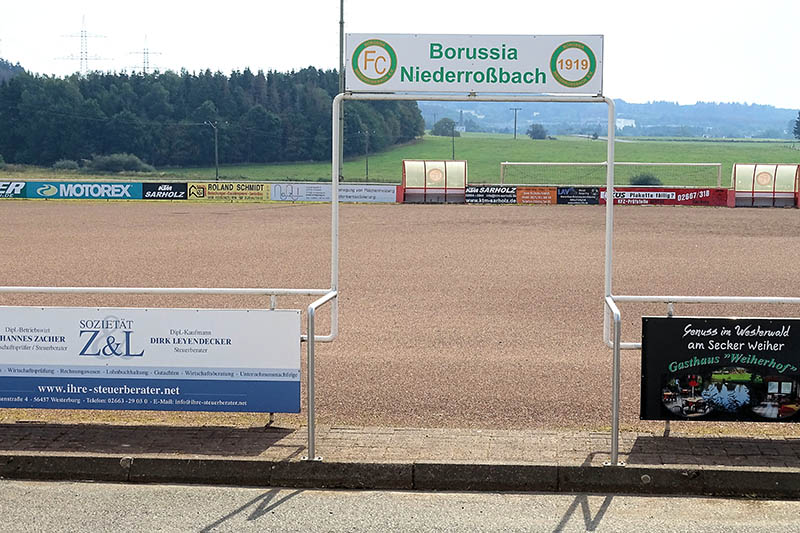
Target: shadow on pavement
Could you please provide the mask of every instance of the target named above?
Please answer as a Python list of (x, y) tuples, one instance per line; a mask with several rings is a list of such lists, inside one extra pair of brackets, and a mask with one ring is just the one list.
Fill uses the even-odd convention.
[(287, 492), (277, 488), (268, 491), (260, 495), (254, 499), (199, 531), (204, 532), (209, 532), (222, 525), (238, 514), (243, 512), (252, 506), (256, 506), (247, 517), (248, 521), (256, 520), (267, 514), (292, 498), (304, 492), (303, 490), (296, 490), (285, 495), (276, 501), (273, 501), (283, 492)]
[(11, 451), (40, 452), (107, 453), (144, 454), (153, 453), (240, 456), (258, 456), (268, 451), (278, 457), (285, 458), (299, 454), (304, 448), (304, 441), (297, 438), (291, 439), (296, 430), (271, 427), (236, 428), (232, 427), (212, 427), (126, 426), (82, 424), (0, 424), (0, 450)]
[[(552, 533), (562, 533), (572, 517), (580, 506), (586, 531), (595, 531), (605, 515), (613, 499), (613, 495), (606, 495), (602, 503), (593, 518), (591, 511), (589, 499), (587, 494), (577, 494), (575, 499), (567, 510), (559, 523)], [(581, 466), (587, 467), (592, 465), (597, 452), (591, 452), (586, 458)]]
[(775, 438), (717, 437), (676, 437), (638, 436), (634, 442), (627, 460), (629, 465), (652, 465), (691, 464), (713, 466), (800, 467), (800, 439), (792, 438), (781, 439)]
[(559, 533), (564, 531), (571, 518), (579, 506), (581, 507), (584, 523), (585, 531), (596, 531), (608, 509), (613, 499), (613, 495), (606, 495), (598, 510), (593, 517), (591, 513), (589, 498), (588, 494), (578, 494), (559, 523), (554, 530), (554, 533)]

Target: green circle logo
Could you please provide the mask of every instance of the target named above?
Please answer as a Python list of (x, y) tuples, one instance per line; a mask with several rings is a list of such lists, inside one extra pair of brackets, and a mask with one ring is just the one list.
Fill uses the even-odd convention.
[(590, 47), (578, 41), (570, 41), (562, 44), (552, 53), (550, 64), (551, 72), (556, 81), (565, 87), (574, 88), (583, 86), (593, 78), (597, 67), (596, 57)]
[(384, 83), (391, 79), (397, 68), (397, 57), (395, 52), (391, 46), (383, 40), (377, 39), (370, 39), (361, 43), (355, 50), (352, 57), (352, 67), (355, 74), (358, 79), (363, 82), (370, 85), (379, 85)]

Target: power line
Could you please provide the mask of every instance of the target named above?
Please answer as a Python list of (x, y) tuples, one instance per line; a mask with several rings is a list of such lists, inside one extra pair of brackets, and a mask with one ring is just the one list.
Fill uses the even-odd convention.
[[(151, 51), (148, 46), (147, 41), (147, 35), (145, 35), (143, 49), (131, 52), (131, 54), (141, 54), (142, 56), (141, 72), (146, 75), (150, 70), (150, 55), (161, 55), (161, 52)], [(134, 71), (137, 69), (134, 67)]]
[(510, 110), (514, 111), (514, 139), (518, 138), (517, 137), (517, 112), (523, 108), (516, 107), (514, 108), (510, 108)]
[(89, 71), (88, 65), (89, 61), (104, 60), (109, 59), (94, 55), (89, 56), (88, 47), (88, 42), (90, 38), (106, 38), (106, 36), (97, 34), (91, 34), (86, 31), (85, 15), (82, 16), (81, 29), (79, 33), (66, 35), (63, 37), (72, 38), (80, 38), (80, 51), (78, 57), (73, 54), (68, 56), (56, 58), (63, 60), (79, 60), (79, 72), (81, 76), (86, 76)]

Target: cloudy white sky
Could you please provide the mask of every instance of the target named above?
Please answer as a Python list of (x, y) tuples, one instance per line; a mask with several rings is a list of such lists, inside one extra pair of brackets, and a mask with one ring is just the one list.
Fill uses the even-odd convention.
[[(605, 38), (604, 65), (604, 95), (633, 102), (665, 100), (689, 104), (699, 101), (755, 103), (800, 110), (800, 32), (800, 0), (765, 0), (749, 3), (712, 0), (610, 1), (469, 0), (345, 0), (345, 31), (355, 33), (517, 34), (602, 34)], [(95, 70), (141, 70), (144, 48), (149, 49), (151, 69), (218, 70), (227, 73), (245, 68), (283, 71), (311, 66), (338, 69), (339, 0), (241, 1), (130, 0), (126, 2), (103, 0), (47, 1), (29, 0), (5, 6), (0, 17), (0, 56), (33, 72), (62, 76), (79, 70), (79, 61), (59, 58), (80, 56), (80, 34), (83, 19), (88, 34), (101, 36), (88, 38), (88, 55), (103, 58), (88, 63)]]

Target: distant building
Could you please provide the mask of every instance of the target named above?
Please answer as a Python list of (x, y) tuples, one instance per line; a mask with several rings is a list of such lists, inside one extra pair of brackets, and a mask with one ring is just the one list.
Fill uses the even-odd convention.
[(627, 127), (631, 127), (636, 128), (636, 124), (635, 120), (631, 119), (629, 119), (617, 118), (615, 122), (617, 130), (618, 129), (623, 129)]

